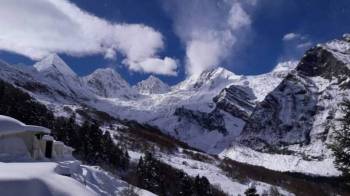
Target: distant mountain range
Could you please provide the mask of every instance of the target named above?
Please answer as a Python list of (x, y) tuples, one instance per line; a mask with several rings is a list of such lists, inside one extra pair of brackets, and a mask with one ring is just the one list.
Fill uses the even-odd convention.
[[(270, 73), (252, 76), (237, 75), (221, 67), (206, 71), (196, 77), (192, 76), (174, 86), (169, 86), (153, 75), (133, 86), (126, 81), (114, 70), (109, 68), (99, 69), (87, 76), (79, 77), (70, 68), (59, 56), (53, 54), (36, 63), (33, 67), (10, 65), (4, 62), (0, 62), (0, 78), (31, 94), (34, 98), (43, 103), (58, 116), (69, 116), (73, 112), (82, 107), (89, 107), (99, 111), (103, 111), (116, 118), (132, 120), (158, 127), (161, 131), (205, 152), (231, 158), (238, 161), (261, 166), (280, 171), (294, 171), (319, 175), (331, 176), (340, 174), (334, 167), (332, 162), (333, 158), (326, 144), (332, 143), (332, 132), (338, 125), (335, 119), (342, 115), (338, 105), (343, 99), (349, 97), (350, 55), (350, 36), (346, 35), (341, 39), (333, 40), (324, 44), (320, 44), (308, 50), (300, 62), (286, 62), (278, 64)], [(275, 161), (284, 161), (286, 166), (275, 166)], [(311, 165), (316, 168), (310, 170)]]

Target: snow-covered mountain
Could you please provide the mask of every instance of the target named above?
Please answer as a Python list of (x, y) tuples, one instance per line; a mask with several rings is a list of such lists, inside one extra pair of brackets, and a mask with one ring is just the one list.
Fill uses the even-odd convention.
[(205, 71), (198, 76), (197, 75), (191, 76), (185, 80), (174, 87), (176, 89), (190, 89), (197, 90), (202, 88), (206, 88), (206, 90), (212, 90), (217, 88), (221, 90), (224, 87), (232, 82), (232, 81), (239, 80), (241, 76), (237, 75), (226, 69), (222, 67), (218, 67)]
[[(263, 102), (259, 103), (242, 133), (242, 142), (247, 143), (252, 142), (252, 147), (261, 151), (279, 150), (298, 151), (297, 145), (304, 147), (309, 147), (317, 143), (322, 143), (326, 144), (329, 140), (334, 126), (334, 119), (338, 117), (340, 113), (339, 104), (344, 98), (348, 97), (350, 92), (348, 88), (350, 72), (350, 42), (344, 40), (334, 40), (323, 45), (319, 45), (307, 51), (296, 68), (295, 72), (288, 75), (276, 89), (269, 93)], [(303, 153), (315, 157), (323, 158), (326, 147), (324, 145), (321, 152), (318, 145), (317, 152), (307, 152)]]
[(91, 74), (87, 76), (83, 77), (83, 80), (90, 91), (95, 94), (102, 97), (109, 98), (116, 98), (116, 97), (129, 99), (137, 96), (137, 92), (133, 89), (130, 86), (114, 69), (108, 68), (104, 68), (106, 69), (98, 69), (96, 70)]
[(145, 80), (143, 80), (136, 84), (135, 88), (142, 94), (159, 94), (169, 92), (170, 88), (168, 85), (163, 82), (158, 78), (152, 75)]
[[(158, 79), (152, 76), (138, 84), (139, 93), (133, 88), (114, 70), (109, 68), (99, 69), (87, 76), (80, 78), (56, 55), (50, 55), (34, 65), (37, 70), (26, 71), (16, 67), (8, 66), (8, 70), (2, 78), (20, 86), (32, 94), (36, 98), (46, 104), (59, 115), (64, 115), (65, 111), (64, 107), (74, 107), (82, 105), (106, 112), (115, 117), (129, 119), (159, 127), (163, 131), (192, 145), (203, 150), (218, 153), (225, 149), (234, 138), (238, 136), (256, 102), (261, 101), (283, 78), (293, 67), (293, 63), (288, 63), (277, 67), (284, 67), (263, 75), (253, 76), (243, 76), (237, 75), (224, 68), (219, 67), (204, 72), (196, 77), (190, 77), (177, 85), (170, 88)], [(32, 79), (17, 81), (16, 78), (27, 77), (22, 75), (30, 75)], [(10, 74), (16, 75), (9, 79)]]
[(35, 64), (33, 65), (40, 74), (40, 76), (43, 76), (46, 80), (46, 82), (50, 82), (49, 86), (50, 85), (54, 85), (57, 88), (61, 89), (63, 93), (64, 92), (71, 96), (78, 97), (79, 93), (81, 96), (81, 89), (83, 89), (83, 84), (81, 80), (74, 72), (59, 56), (55, 54), (51, 54)]

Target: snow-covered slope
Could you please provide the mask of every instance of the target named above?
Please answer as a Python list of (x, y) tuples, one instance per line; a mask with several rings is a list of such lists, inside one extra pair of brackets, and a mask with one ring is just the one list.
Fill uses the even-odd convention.
[(131, 98), (135, 98), (137, 96), (137, 92), (133, 89), (130, 86), (114, 69), (108, 68), (104, 68), (106, 69), (98, 69), (96, 70), (91, 74), (87, 76), (83, 77), (83, 80), (90, 91), (91, 91), (97, 95), (102, 97), (109, 98), (113, 98), (117, 97), (129, 99)]
[(142, 81), (136, 84), (135, 88), (142, 94), (159, 94), (168, 92), (170, 89), (170, 87), (158, 78), (152, 75), (145, 80), (142, 80)]

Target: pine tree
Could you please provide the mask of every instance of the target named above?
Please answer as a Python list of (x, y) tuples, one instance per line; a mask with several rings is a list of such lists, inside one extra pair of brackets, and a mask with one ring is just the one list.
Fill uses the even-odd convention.
[(248, 186), (250, 187), (243, 193), (247, 196), (259, 196), (259, 194), (257, 194), (257, 189), (256, 191), (255, 185), (256, 184), (252, 183)]
[(197, 175), (194, 180), (194, 187), (196, 195), (201, 196), (209, 196), (213, 195), (210, 184), (208, 180), (205, 176), (199, 177), (201, 176)]
[(340, 129), (336, 130), (334, 134), (334, 143), (330, 146), (334, 154), (335, 158), (335, 166), (342, 172), (344, 176), (350, 177), (350, 100), (344, 100), (341, 104), (341, 108), (344, 113), (344, 115), (340, 120), (342, 125)]
[(192, 181), (190, 177), (186, 174), (182, 172), (180, 173), (179, 174), (180, 186), (178, 195), (181, 196), (191, 196), (193, 194), (192, 185)]

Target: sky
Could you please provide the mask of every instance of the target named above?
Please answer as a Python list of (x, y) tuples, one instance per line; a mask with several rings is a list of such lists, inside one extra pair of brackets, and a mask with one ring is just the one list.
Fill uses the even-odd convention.
[(83, 76), (89, 74), (98, 68), (111, 67), (117, 70), (128, 81), (132, 84), (144, 79), (151, 75), (155, 75), (169, 84), (175, 84), (190, 76), (196, 76), (205, 70), (221, 66), (237, 74), (252, 75), (265, 73), (270, 71), (280, 62), (300, 59), (305, 51), (316, 44), (340, 37), (345, 33), (350, 33), (350, 2), (346, 0), (310, 0), (306, 1), (294, 0), (151, 0), (144, 1), (139, 0), (0, 0), (0, 58), (12, 64), (25, 64), (30, 65), (52, 53), (56, 53), (79, 75)]

